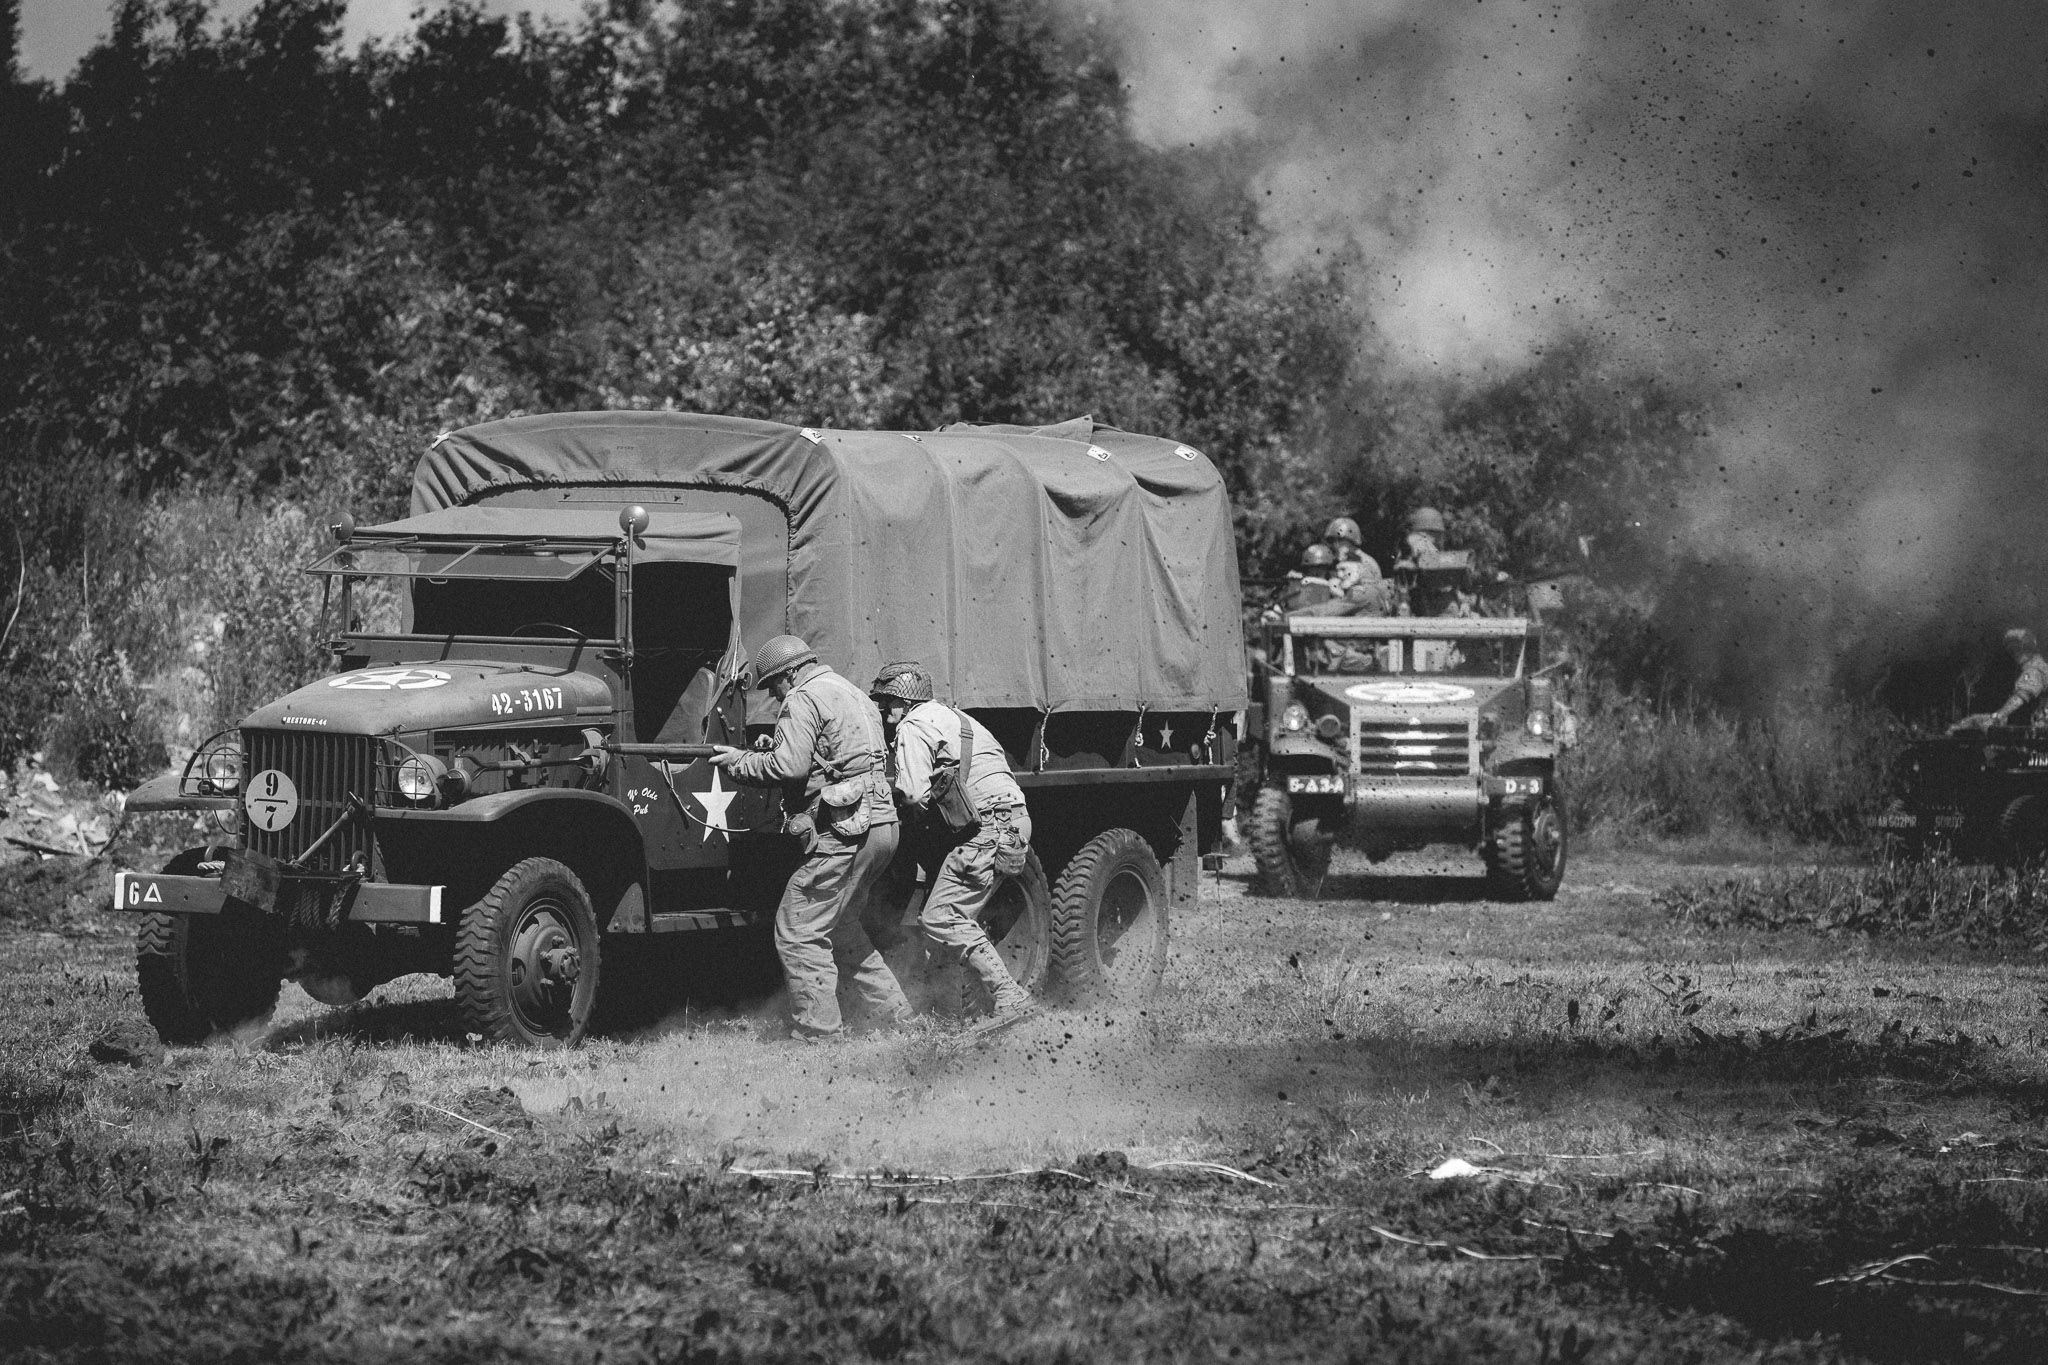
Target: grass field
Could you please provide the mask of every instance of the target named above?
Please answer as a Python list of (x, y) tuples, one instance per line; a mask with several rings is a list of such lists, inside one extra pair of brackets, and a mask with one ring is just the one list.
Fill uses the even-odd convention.
[[(1666, 910), (1656, 893), (1729, 870), (1620, 858), (1577, 867), (1557, 905), (1519, 908), (1478, 899), (1478, 882), (1345, 869), (1318, 905), (1254, 899), (1235, 868), (1181, 924), (1167, 992), (1137, 1009), (1048, 1017), (975, 1048), (942, 1030), (818, 1049), (771, 1041), (747, 1008), (698, 1003), (657, 1031), (549, 1056), (467, 1045), (440, 984), (411, 978), (351, 1012), (325, 1011), (291, 989), (274, 1025), (250, 1038), (160, 1056), (139, 1024), (127, 923), (74, 899), (53, 870), (0, 906), (0, 1355), (27, 1360), (1467, 1360), (2010, 1360), (2048, 1359), (2048, 962), (1903, 940), (1703, 927)], [(1471, 1173), (1431, 1179), (1453, 1157)]]

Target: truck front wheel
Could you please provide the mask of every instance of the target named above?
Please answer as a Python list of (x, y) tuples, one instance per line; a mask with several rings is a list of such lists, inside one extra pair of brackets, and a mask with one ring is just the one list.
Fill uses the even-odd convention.
[(1487, 860), (1495, 890), (1505, 900), (1553, 900), (1562, 884), (1567, 858), (1567, 837), (1563, 811), (1552, 786), (1528, 806), (1504, 813), (1493, 834), (1492, 856)]
[[(281, 986), (282, 964), (266, 925), (229, 910), (216, 915), (150, 914), (143, 917), (137, 931), (137, 979), (146, 1016), (166, 1045), (190, 1045), (272, 1014)], [(162, 868), (166, 874), (192, 876), (216, 870), (224, 851), (195, 849), (180, 854)]]
[(589, 1024), (599, 982), (599, 938), (590, 899), (580, 879), (567, 866), (550, 858), (525, 858), (500, 877), (489, 893), (462, 913), (456, 949), (454, 977), (458, 1002), (467, 1029), (488, 1039), (543, 1048), (571, 1047), (580, 1043)]
[(1168, 903), (1164, 875), (1149, 843), (1133, 829), (1117, 828), (1098, 834), (1072, 858), (1060, 875), (1052, 891), (1052, 959), (1062, 982), (1081, 1000), (1132, 1000), (1155, 990), (1163, 976), (1169, 932)]
[(1320, 819), (1310, 816), (1297, 820), (1289, 792), (1270, 785), (1260, 790), (1253, 811), (1252, 844), (1261, 890), (1265, 895), (1313, 900), (1318, 897), (1329, 866), (1333, 839), (1322, 831)]

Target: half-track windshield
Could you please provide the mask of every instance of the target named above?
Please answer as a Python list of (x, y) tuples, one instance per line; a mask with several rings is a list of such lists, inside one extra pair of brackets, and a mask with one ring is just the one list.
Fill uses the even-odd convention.
[(1531, 622), (1522, 618), (1447, 617), (1437, 618), (1343, 617), (1297, 613), (1290, 617), (1280, 638), (1287, 657), (1280, 661), (1284, 671), (1298, 675), (1453, 675), (1512, 681), (1531, 668), (1536, 636)]

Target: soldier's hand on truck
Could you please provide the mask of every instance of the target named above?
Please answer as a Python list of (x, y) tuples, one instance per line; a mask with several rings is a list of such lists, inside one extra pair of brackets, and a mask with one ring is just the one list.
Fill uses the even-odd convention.
[(728, 767), (743, 755), (745, 751), (731, 746), (723, 745), (714, 745), (714, 752), (709, 760), (712, 765), (722, 768)]
[(1950, 728), (1950, 733), (1954, 733), (1967, 730), (1988, 728), (1994, 721), (1994, 717), (1987, 713), (1976, 713), (1964, 717), (1954, 723)]

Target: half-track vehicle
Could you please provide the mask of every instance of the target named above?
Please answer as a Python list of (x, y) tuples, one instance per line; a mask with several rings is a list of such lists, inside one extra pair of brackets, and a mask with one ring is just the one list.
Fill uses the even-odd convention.
[(1551, 900), (1561, 885), (1567, 858), (1567, 830), (1557, 767), (1575, 725), (1557, 689), (1564, 662), (1543, 663), (1543, 626), (1534, 618), (1345, 616), (1270, 612), (1253, 659), (1251, 690), (1259, 700), (1246, 728), (1259, 736), (1258, 783), (1248, 830), (1262, 884), (1269, 893), (1312, 897), (1319, 893), (1336, 840), (1347, 835), (1376, 863), (1397, 851), (1448, 843), (1477, 850), (1497, 894), (1509, 899)]
[[(144, 1009), (166, 1042), (189, 1043), (268, 1014), (288, 978), (325, 1003), (345, 1003), (406, 972), (450, 975), (465, 1026), (487, 1038), (548, 1047), (582, 1038), (613, 964), (630, 965), (654, 939), (764, 926), (800, 856), (774, 789), (734, 788), (708, 760), (715, 744), (747, 745), (771, 733), (776, 705), (746, 674), (750, 653), (771, 635), (802, 635), (831, 667), (864, 685), (886, 660), (920, 659), (934, 672), (940, 698), (971, 710), (1006, 746), (1034, 820), (1033, 856), (989, 911), (988, 932), (1024, 986), (1126, 998), (1155, 986), (1163, 971), (1171, 912), (1195, 903), (1201, 858), (1219, 846), (1245, 693), (1231, 513), (1216, 468), (1192, 447), (1076, 421), (1045, 428), (958, 425), (935, 433), (832, 431), (688, 413), (576, 413), (498, 421), (439, 437), (417, 467), (410, 516), (375, 526), (338, 523), (334, 549), (309, 567), (330, 585), (334, 672), (255, 711), (131, 797), (130, 809), (211, 812), (223, 835), (153, 871), (117, 872), (115, 906), (142, 914), (137, 964)], [(901, 857), (881, 908), (899, 930), (913, 919), (924, 892)], [(395, 629), (365, 626), (366, 583), (395, 583), (403, 614)]]
[(2030, 726), (1960, 726), (1944, 734), (1909, 741), (1893, 765), (1894, 797), (1885, 809), (1866, 818), (1866, 824), (1900, 854), (1910, 857), (1940, 851), (1963, 861), (2026, 862), (2048, 855), (2048, 733)]

